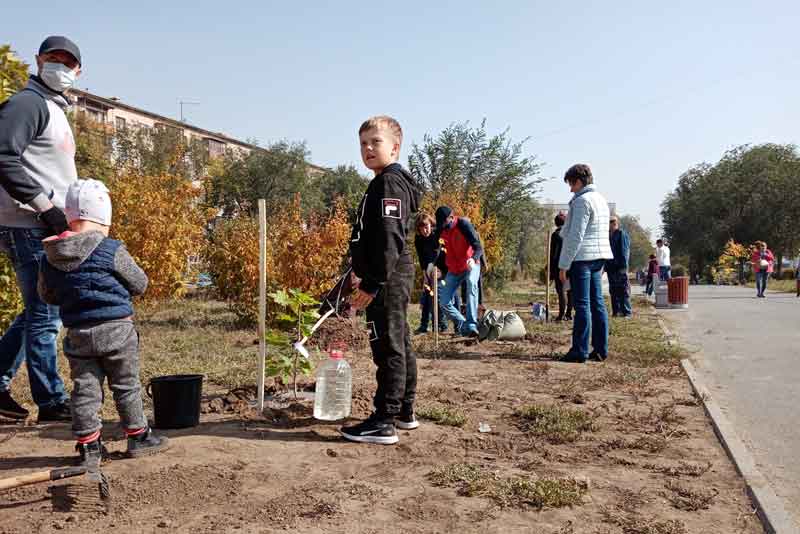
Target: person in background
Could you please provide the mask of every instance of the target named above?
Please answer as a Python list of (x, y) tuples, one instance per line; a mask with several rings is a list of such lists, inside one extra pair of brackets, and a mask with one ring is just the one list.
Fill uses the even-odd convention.
[(665, 246), (663, 239), (658, 239), (656, 243), (657, 244), (656, 257), (658, 263), (660, 280), (667, 281), (671, 278), (670, 248), (666, 245)]
[(620, 227), (618, 217), (614, 215), (609, 219), (610, 243), (614, 258), (607, 262), (605, 268), (607, 272), (612, 309), (612, 316), (617, 317), (629, 318), (633, 315), (630, 300), (630, 285), (628, 277), (628, 269), (630, 253), (630, 239), (627, 233)]
[[(571, 348), (561, 361), (575, 363), (585, 363), (589, 358), (604, 361), (608, 356), (608, 320), (602, 287), (602, 273), (607, 260), (613, 259), (609, 238), (609, 209), (607, 201), (596, 189), (590, 167), (584, 164), (576, 164), (569, 168), (565, 174), (564, 180), (569, 186), (573, 195), (565, 224), (561, 232), (563, 245), (559, 260), (559, 276), (562, 283), (566, 281), (569, 270), (575, 310)], [(593, 351), (589, 355), (590, 332)]]
[(565, 288), (566, 284), (560, 280), (559, 274), (558, 263), (563, 244), (563, 241), (560, 235), (561, 230), (566, 220), (566, 216), (563, 212), (559, 212), (555, 217), (554, 221), (556, 228), (551, 237), (549, 260), (550, 279), (554, 280), (556, 292), (558, 297), (559, 312), (555, 321), (572, 320), (572, 295), (571, 290)]
[(775, 259), (773, 253), (767, 248), (767, 244), (762, 241), (756, 241), (754, 249), (751, 258), (752, 267), (755, 274), (756, 280), (757, 298), (765, 298), (765, 292), (767, 285), (769, 274), (773, 272), (773, 267)]
[(796, 263), (795, 268), (796, 290), (796, 297), (800, 299), (800, 255), (798, 258), (797, 265)]
[[(436, 221), (429, 213), (421, 213), (417, 216), (415, 243), (416, 252), (423, 274), (424, 280), (422, 293), (420, 297), (421, 313), (420, 327), (414, 333), (419, 335), (427, 333), (429, 322), (432, 326), (433, 314), (433, 303), (432, 292), (435, 288), (433, 278), (427, 275), (426, 271), (427, 265), (436, 261), (440, 249), (437, 236), (433, 230)], [(439, 330), (443, 333), (446, 329), (446, 321), (441, 311), (440, 305), (439, 318)]]
[[(444, 257), (439, 259), (439, 265), (446, 267), (445, 284), (439, 287), (439, 298), (448, 317), (458, 323), (458, 332), (463, 336), (478, 337), (478, 321), (479, 287), (483, 249), (478, 233), (467, 217), (457, 217), (449, 206), (440, 206), (436, 211), (437, 230), (442, 240), (446, 251)], [(453, 297), (463, 282), (467, 284), (466, 298), (464, 300), (466, 314), (464, 316), (452, 302)], [(426, 270), (429, 274), (437, 267), (431, 263)]]
[(657, 259), (655, 254), (651, 254), (649, 257), (648, 269), (646, 279), (646, 287), (645, 291), (648, 296), (652, 296), (654, 288), (655, 283), (655, 279), (658, 275), (658, 264)]

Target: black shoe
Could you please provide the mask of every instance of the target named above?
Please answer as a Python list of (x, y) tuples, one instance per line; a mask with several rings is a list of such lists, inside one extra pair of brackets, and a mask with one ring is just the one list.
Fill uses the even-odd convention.
[(88, 469), (99, 468), (102, 462), (108, 455), (108, 452), (102, 442), (99, 438), (94, 441), (85, 444), (77, 443), (74, 450), (80, 454), (79, 465), (88, 468)]
[(573, 319), (572, 315), (565, 315), (565, 320), (569, 321), (573, 320)]
[(69, 404), (67, 402), (63, 402), (56, 405), (39, 409), (37, 423), (54, 422), (68, 422), (72, 420), (72, 417)]
[(157, 436), (153, 434), (151, 428), (148, 427), (146, 431), (140, 434), (127, 437), (127, 445), (126, 456), (130, 458), (134, 458), (151, 455), (161, 452), (169, 448), (169, 441), (167, 437), (163, 436)]
[(418, 421), (413, 412), (411, 414), (405, 415), (402, 414), (395, 419), (395, 425), (397, 429), (406, 430), (410, 430), (418, 428), (420, 425)]
[(417, 329), (414, 332), (415, 335), (420, 335), (427, 334), (427, 328), (424, 329), (421, 327)]
[[(588, 359), (600, 362), (606, 361), (608, 357), (607, 353), (606, 355), (601, 355), (596, 351), (592, 351), (589, 356)], [(631, 317), (629, 316), (624, 316), (627, 317)]]
[(13, 399), (8, 391), (0, 392), (0, 416), (18, 420), (23, 420), (28, 417), (29, 413), (26, 409), (21, 406)]
[(560, 362), (569, 363), (578, 363), (582, 364), (587, 362), (587, 358), (573, 354), (568, 353), (559, 360)]
[(388, 444), (398, 443), (399, 439), (396, 432), (394, 423), (385, 421), (377, 417), (373, 414), (368, 419), (357, 425), (349, 427), (341, 427), (340, 432), (344, 438), (350, 441), (365, 443)]

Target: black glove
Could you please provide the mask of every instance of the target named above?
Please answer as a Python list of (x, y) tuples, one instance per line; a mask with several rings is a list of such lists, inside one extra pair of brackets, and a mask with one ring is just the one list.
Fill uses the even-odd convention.
[(52, 206), (49, 210), (39, 213), (39, 218), (57, 235), (67, 230), (68, 226), (65, 215), (62, 210), (55, 206)]

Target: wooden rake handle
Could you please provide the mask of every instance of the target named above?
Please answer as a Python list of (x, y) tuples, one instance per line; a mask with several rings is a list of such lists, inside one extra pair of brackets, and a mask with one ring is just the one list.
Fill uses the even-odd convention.
[(0, 490), (4, 490), (42, 482), (58, 480), (65, 478), (83, 475), (88, 471), (85, 467), (66, 467), (23, 475), (2, 479), (0, 479)]

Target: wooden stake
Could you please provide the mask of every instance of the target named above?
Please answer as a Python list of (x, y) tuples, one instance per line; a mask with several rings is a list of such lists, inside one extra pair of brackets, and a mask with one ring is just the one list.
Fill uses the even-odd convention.
[(439, 336), (439, 320), (438, 297), (438, 269), (434, 267), (433, 276), (433, 322), (434, 344), (435, 350), (438, 350)]
[(257, 383), (257, 400), (259, 413), (263, 412), (264, 406), (264, 393), (266, 350), (265, 330), (266, 316), (266, 208), (265, 199), (258, 199), (259, 217), (259, 315), (258, 324), (259, 346), (259, 359)]

